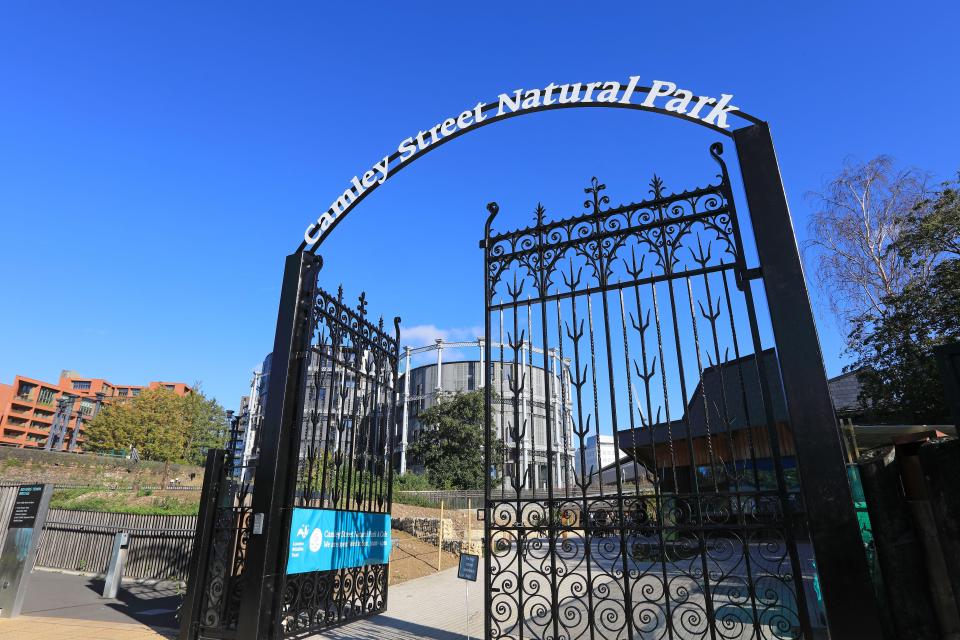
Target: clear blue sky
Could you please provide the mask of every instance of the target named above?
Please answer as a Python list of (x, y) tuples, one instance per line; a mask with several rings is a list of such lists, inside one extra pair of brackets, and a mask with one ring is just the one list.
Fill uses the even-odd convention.
[[(665, 3), (498, 5), (435, 3), (300, 3), (48, 2), (4, 3), (0, 10), (0, 260), (4, 292), (0, 322), (0, 382), (20, 373), (53, 380), (64, 367), (127, 384), (156, 379), (199, 381), (227, 407), (235, 407), (253, 368), (271, 348), (283, 258), (298, 246), (304, 229), (345, 188), (350, 178), (396, 148), (399, 141), (503, 91), (563, 82), (667, 79), (701, 94), (734, 93), (736, 104), (770, 122), (800, 239), (812, 203), (803, 196), (837, 171), (847, 157), (867, 159), (884, 152), (944, 179), (960, 168), (956, 28), (960, 15), (956, 2)], [(577, 110), (528, 116), (481, 129), (430, 154), (379, 189), (341, 224), (324, 248), (326, 285), (368, 290), (371, 310), (401, 316), (414, 337), (471, 335), (482, 322), (480, 238), (488, 200), (501, 202), (503, 224), (526, 223), (538, 199), (556, 211), (578, 207), (590, 175), (600, 176), (614, 199), (638, 199), (653, 170), (678, 189), (713, 176), (706, 148), (717, 136), (686, 123), (640, 112)], [(842, 336), (815, 287), (813, 293), (828, 373), (840, 371)]]

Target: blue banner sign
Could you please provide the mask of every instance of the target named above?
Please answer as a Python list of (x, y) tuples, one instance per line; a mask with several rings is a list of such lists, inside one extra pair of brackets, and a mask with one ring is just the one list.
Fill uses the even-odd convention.
[(287, 567), (287, 574), (333, 570), (388, 563), (391, 546), (391, 519), (390, 514), (298, 508), (294, 508), (292, 516)]

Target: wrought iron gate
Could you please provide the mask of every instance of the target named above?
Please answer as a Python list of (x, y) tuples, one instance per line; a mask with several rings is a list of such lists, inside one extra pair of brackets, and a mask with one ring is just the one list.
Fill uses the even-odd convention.
[(288, 258), (261, 431), (258, 438), (261, 444), (252, 483), (243, 481), (252, 475), (236, 468), (227, 451), (211, 451), (208, 462), (187, 596), (182, 614), (180, 640), (302, 637), (386, 610), (389, 565), (381, 564), (288, 574), (286, 569), (294, 509), (390, 514), (392, 502), (392, 458), (395, 432), (400, 318), (387, 330), (382, 319), (369, 321), (365, 293), (354, 306), (345, 301), (342, 286), (334, 296), (317, 285), (321, 259), (301, 252)]
[(251, 484), (246, 479), (246, 469), (225, 450), (210, 450), (206, 463), (196, 532), (189, 571), (187, 592), (181, 610), (181, 628), (178, 640), (195, 640), (199, 638), (235, 638), (241, 598), (248, 577), (246, 573), (246, 558), (252, 523), (250, 496)]
[[(586, 191), (585, 213), (552, 221), (538, 204), (533, 226), (508, 232), (492, 231), (499, 207), (491, 202), (485, 230), (486, 401), (488, 482), (485, 502), (487, 638), (670, 638), (810, 638), (811, 624), (806, 601), (814, 575), (799, 489), (795, 453), (775, 348), (764, 346), (751, 284), (762, 272), (749, 266), (720, 143), (709, 148), (720, 171), (711, 185), (671, 194), (656, 175), (644, 200), (615, 206), (595, 177)], [(565, 481), (568, 436), (579, 449), (573, 484)], [(604, 436), (627, 458), (601, 461)], [(570, 375), (556, 375), (550, 359), (555, 358)], [(495, 392), (509, 408), (493, 411)], [(496, 436), (504, 441), (506, 456), (497, 455)], [(544, 361), (532, 362), (532, 347), (539, 347)], [(491, 344), (508, 345), (496, 354)]]
[[(308, 349), (303, 354), (306, 365), (300, 373), (304, 411), (295, 433), (296, 473), (291, 505), (298, 508), (389, 514), (392, 506), (392, 460), (396, 418), (396, 397), (399, 356), (399, 318), (395, 318), (392, 332), (386, 331), (382, 317), (374, 324), (367, 318), (367, 298), (362, 292), (355, 307), (345, 303), (341, 286), (335, 296), (317, 287), (311, 314)], [(300, 637), (384, 611), (387, 604), (388, 564), (377, 564), (351, 568), (284, 575), (280, 589), (281, 602), (276, 621), (278, 637)]]

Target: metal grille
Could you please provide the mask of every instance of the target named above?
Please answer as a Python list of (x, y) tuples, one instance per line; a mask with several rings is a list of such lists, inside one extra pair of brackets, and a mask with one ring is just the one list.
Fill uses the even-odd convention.
[[(251, 484), (247, 482), (238, 482), (234, 474), (234, 460), (227, 455), (224, 465), (217, 470), (219, 474), (214, 495), (208, 498), (212, 509), (213, 526), (208, 546), (200, 556), (206, 564), (203, 580), (203, 589), (199, 622), (199, 633), (201, 638), (235, 638), (239, 616), (240, 602), (247, 579), (245, 572), (248, 545), (253, 522), (250, 498)], [(208, 463), (207, 472), (212, 471)]]
[[(376, 324), (367, 320), (367, 299), (362, 293), (355, 308), (344, 303), (342, 286), (336, 296), (317, 288), (310, 316), (309, 348), (299, 356), (306, 362), (300, 369), (303, 409), (294, 438), (297, 448), (295, 489), (292, 501), (293, 507), (379, 513), (389, 513), (392, 502), (392, 454), (396, 419), (396, 396), (399, 355), (399, 318), (394, 319), (393, 333), (386, 332), (382, 317)], [(276, 620), (283, 637), (301, 636), (381, 612), (387, 607), (388, 564), (336, 570), (287, 575), (283, 580), (280, 612)]]
[[(586, 189), (585, 213), (551, 222), (538, 204), (533, 226), (499, 234), (491, 229), (500, 208), (491, 202), (485, 232), (487, 431), (496, 421), (496, 371), (505, 371), (505, 457), (488, 435), (486, 463), (493, 472), (485, 492), (487, 638), (708, 638), (712, 640), (810, 637), (803, 580), (813, 577), (792, 443), (775, 350), (763, 346), (750, 282), (760, 271), (748, 268), (721, 144), (709, 150), (720, 170), (713, 185), (670, 194), (656, 175), (644, 200), (615, 206), (596, 177)], [(562, 482), (569, 468), (533, 467), (521, 459), (522, 446), (545, 446), (550, 459), (569, 429), (581, 459), (572, 482)], [(587, 438), (611, 434), (619, 461), (601, 468), (599, 458), (587, 459)], [(542, 385), (546, 430), (533, 429), (533, 415), (520, 399)], [(570, 373), (556, 394), (557, 377), (549, 375), (551, 355), (568, 364)], [(528, 366), (524, 344), (542, 345), (543, 361), (535, 371)], [(547, 483), (533, 482), (541, 472)]]

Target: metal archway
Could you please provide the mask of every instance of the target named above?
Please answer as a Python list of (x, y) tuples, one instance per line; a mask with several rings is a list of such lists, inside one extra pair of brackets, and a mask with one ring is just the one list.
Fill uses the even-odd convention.
[[(530, 114), (563, 109), (597, 108), (602, 109), (622, 109), (651, 112), (675, 118), (692, 123), (728, 137), (733, 137), (734, 130), (711, 124), (676, 111), (671, 111), (664, 108), (631, 103), (623, 103), (619, 102), (577, 102), (573, 103), (544, 105), (491, 117), (446, 136), (415, 153), (390, 171), (391, 176), (435, 149), (461, 136), (491, 124)], [(340, 221), (371, 193), (377, 189), (381, 183), (375, 183), (357, 196), (342, 212), (337, 215), (329, 226), (322, 230), (315, 243), (311, 244), (304, 240), (297, 249), (316, 252)], [(760, 125), (764, 121), (746, 112), (738, 109), (731, 114), (749, 125)], [(491, 114), (499, 109), (499, 96), (498, 99), (485, 104), (480, 113)], [(387, 156), (389, 163), (397, 162), (402, 155), (397, 151)], [(635, 86), (633, 92), (650, 92), (653, 87)], [(704, 96), (694, 96), (698, 101)]]
[[(803, 500), (831, 631), (837, 638), (879, 638), (879, 618), (845, 471), (837, 424), (827, 389), (825, 373), (792, 223), (768, 126), (759, 119), (740, 110), (730, 114), (745, 123), (739, 128), (723, 128), (654, 106), (606, 102), (545, 105), (492, 117), (446, 136), (402, 160), (400, 150), (386, 157), (392, 163), (391, 176), (427, 153), (468, 132), (521, 115), (570, 108), (611, 108), (647, 111), (687, 120), (732, 139), (735, 146), (760, 265), (741, 270), (744, 286), (757, 279), (763, 280), (786, 408), (793, 434)], [(293, 505), (296, 447), (303, 418), (303, 356), (313, 312), (319, 256), (314, 255), (339, 222), (382, 183), (376, 182), (351, 199), (311, 243), (305, 240), (286, 260), (263, 433), (262, 453), (250, 511), (251, 528), (239, 537), (243, 542), (243, 590), (225, 595), (236, 599), (237, 620), (225, 638), (278, 638)], [(489, 114), (499, 107), (496, 100), (480, 110)], [(704, 637), (719, 638), (718, 629), (712, 625)], [(485, 506), (487, 522), (492, 518), (489, 502)], [(210, 523), (198, 523), (198, 529), (210, 530)], [(651, 87), (637, 87), (637, 91), (650, 91)]]

